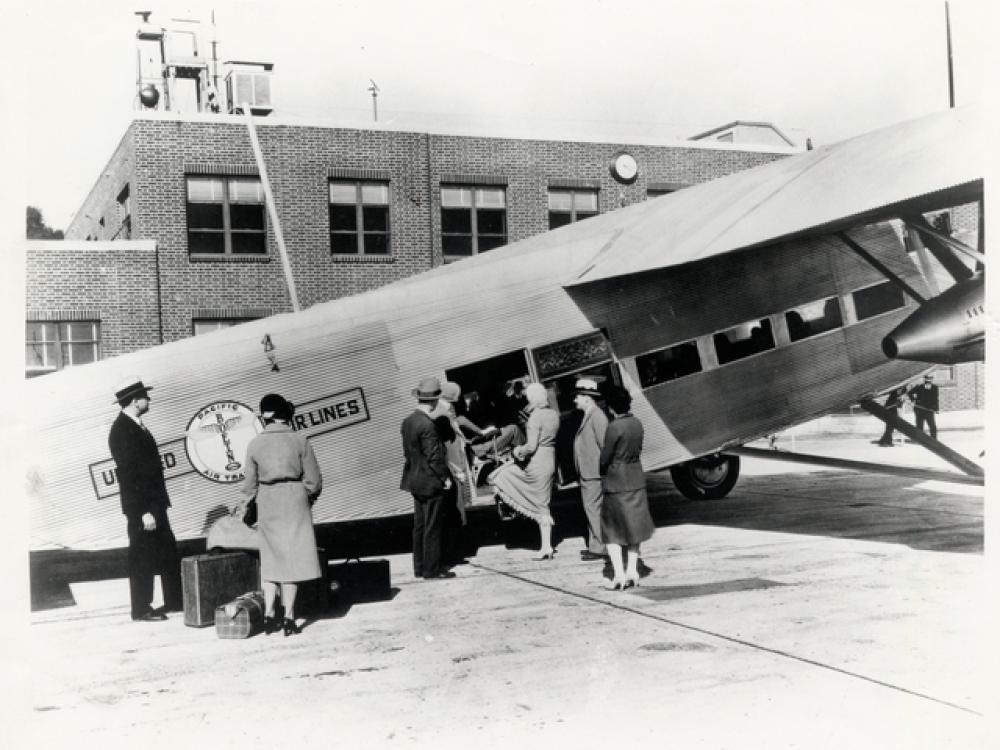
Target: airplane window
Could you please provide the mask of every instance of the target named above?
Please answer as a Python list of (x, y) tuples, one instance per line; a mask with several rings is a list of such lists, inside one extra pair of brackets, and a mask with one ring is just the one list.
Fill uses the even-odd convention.
[(794, 342), (838, 328), (843, 325), (839, 303), (837, 297), (832, 297), (825, 300), (821, 300), (797, 307), (785, 313), (789, 334), (790, 341)]
[(748, 322), (719, 333), (713, 336), (719, 363), (721, 365), (771, 349), (775, 346), (770, 320), (765, 318), (757, 321)]
[(647, 388), (657, 384), (678, 378), (701, 371), (702, 366), (696, 343), (691, 341), (637, 357), (636, 363), (642, 387)]
[(905, 299), (901, 290), (891, 282), (888, 281), (853, 292), (853, 298), (858, 321), (864, 320), (889, 311), (905, 306)]

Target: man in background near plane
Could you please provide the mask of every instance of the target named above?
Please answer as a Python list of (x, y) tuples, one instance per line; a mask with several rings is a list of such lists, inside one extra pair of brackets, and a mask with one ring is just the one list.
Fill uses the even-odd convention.
[(418, 401), (417, 409), (405, 419), (401, 426), (402, 442), (405, 460), (400, 489), (412, 493), (414, 500), (413, 551), (414, 576), (427, 579), (452, 578), (456, 575), (442, 566), (442, 540), (445, 522), (445, 498), (452, 485), (444, 448), (431, 415), (437, 405), (442, 392), (440, 381), (436, 378), (424, 378), (412, 392)]
[[(892, 390), (886, 398), (883, 407), (894, 415), (898, 415), (899, 408), (901, 407), (906, 391), (905, 387), (901, 386)], [(893, 447), (893, 437), (894, 429), (892, 425), (887, 422), (883, 433), (879, 440), (873, 442), (882, 447)]]
[(584, 414), (574, 440), (574, 456), (583, 505), (587, 520), (587, 549), (581, 551), (581, 558), (586, 561), (602, 559), (606, 556), (606, 549), (601, 540), (601, 510), (603, 495), (600, 468), (600, 457), (608, 425), (608, 419), (596, 401), (601, 397), (596, 382), (590, 379), (581, 379), (576, 382), (574, 403)]
[(934, 373), (926, 373), (924, 377), (924, 382), (911, 388), (907, 395), (913, 401), (916, 429), (923, 431), (925, 422), (931, 437), (936, 439), (937, 435), (936, 420), (936, 414), (939, 410), (939, 389), (934, 383)]
[[(109, 447), (116, 466), (122, 510), (127, 519), (128, 551), (128, 565), (132, 620), (137, 621), (166, 621), (166, 612), (183, 610), (183, 599), (179, 557), (167, 514), (171, 503), (167, 492), (160, 453), (155, 440), (141, 420), (150, 407), (149, 388), (137, 378), (114, 394), (121, 410), (109, 432)], [(153, 610), (154, 577), (160, 575), (163, 603), (162, 607)]]

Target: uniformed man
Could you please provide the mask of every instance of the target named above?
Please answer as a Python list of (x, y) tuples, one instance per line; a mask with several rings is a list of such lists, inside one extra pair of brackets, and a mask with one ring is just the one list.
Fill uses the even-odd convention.
[(923, 431), (926, 422), (930, 436), (936, 439), (937, 435), (936, 420), (936, 414), (939, 410), (939, 389), (934, 383), (934, 373), (928, 373), (924, 375), (923, 383), (912, 388), (908, 395), (914, 405), (915, 422), (917, 429)]

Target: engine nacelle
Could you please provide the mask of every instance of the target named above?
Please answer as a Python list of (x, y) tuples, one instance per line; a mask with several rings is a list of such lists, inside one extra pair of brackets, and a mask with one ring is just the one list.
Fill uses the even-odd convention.
[(912, 361), (949, 364), (984, 360), (985, 313), (984, 298), (984, 275), (982, 271), (955, 285), (936, 297), (927, 301), (883, 339), (882, 347), (887, 357)]

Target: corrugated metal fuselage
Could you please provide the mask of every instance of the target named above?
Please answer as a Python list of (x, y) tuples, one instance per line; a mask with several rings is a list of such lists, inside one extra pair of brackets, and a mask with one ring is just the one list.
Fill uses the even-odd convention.
[[(634, 411), (648, 430), (643, 464), (649, 469), (675, 464), (838, 409), (914, 375), (926, 366), (885, 359), (880, 339), (913, 310), (907, 306), (857, 322), (851, 301), (851, 292), (884, 279), (832, 239), (802, 241), (718, 256), (704, 261), (566, 290), (588, 261), (614, 241), (614, 230), (582, 232), (569, 227), (370, 292), (50, 375), (27, 383), (31, 440), (26, 447), (32, 549), (98, 549), (124, 547), (127, 542), (106, 436), (117, 411), (112, 394), (123, 381), (136, 376), (153, 385), (151, 410), (144, 419), (160, 444), (173, 508), (170, 515), (177, 538), (197, 538), (240, 497), (239, 462), (254, 430), (250, 413), (264, 393), (279, 392), (298, 405), (299, 428), (309, 436), (324, 474), (325, 491), (313, 511), (316, 524), (403, 514), (412, 511), (412, 499), (398, 489), (402, 460), (398, 425), (415, 405), (411, 392), (419, 379), (521, 351), (529, 377), (550, 381), (600, 363), (612, 367), (635, 396)], [(643, 389), (635, 357), (691, 339), (705, 355), (701, 371)], [(714, 333), (762, 317), (773, 321), (775, 348), (720, 366), (709, 350)], [(836, 296), (845, 313), (842, 327), (792, 343), (782, 314), (795, 305)], [(857, 232), (854, 236), (915, 286), (922, 283), (891, 227), (883, 226)], [(233, 425), (224, 442), (219, 424)], [(266, 353), (265, 336), (275, 349)]]

